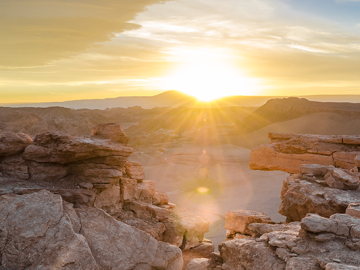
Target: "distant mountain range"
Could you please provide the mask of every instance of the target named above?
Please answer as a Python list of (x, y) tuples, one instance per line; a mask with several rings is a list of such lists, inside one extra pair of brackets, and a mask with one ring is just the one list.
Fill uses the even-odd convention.
[[(212, 102), (200, 102), (195, 98), (177, 91), (172, 90), (153, 96), (128, 96), (113, 98), (85, 100), (78, 100), (61, 102), (39, 103), (9, 104), (0, 104), (0, 106), (7, 107), (62, 107), (74, 109), (100, 109), (102, 110), (108, 108), (125, 108), (139, 106), (145, 109), (151, 109), (157, 107), (169, 107), (173, 108), (182, 106), (189, 107), (196, 107), (200, 108), (209, 107), (229, 107), (233, 106), (250, 107), (257, 107), (261, 106), (271, 99), (280, 98), (285, 98), (278, 96), (234, 96), (222, 98)], [(360, 102), (360, 95), (326, 95), (324, 96), (319, 95), (315, 96), (302, 96), (312, 101), (333, 102)]]

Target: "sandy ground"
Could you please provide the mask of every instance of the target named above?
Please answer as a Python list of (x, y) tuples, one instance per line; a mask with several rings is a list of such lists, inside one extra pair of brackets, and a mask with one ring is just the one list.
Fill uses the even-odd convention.
[(288, 173), (277, 172), (251, 171), (248, 166), (250, 150), (231, 145), (206, 147), (196, 147), (192, 145), (185, 145), (176, 149), (166, 150), (162, 153), (148, 153), (148, 160), (139, 160), (140, 156), (145, 157), (146, 153), (135, 154), (131, 159), (141, 162), (144, 166), (146, 174), (146, 179), (155, 181), (157, 190), (168, 192), (171, 201), (180, 207), (199, 215), (207, 217), (211, 223), (210, 232), (206, 234), (206, 238), (210, 239), (216, 246), (225, 240), (226, 231), (224, 227), (225, 222), (224, 217), (226, 212), (230, 210), (241, 209), (257, 210), (266, 213), (275, 221), (284, 221), (285, 217), (281, 216), (277, 211), (280, 204), (280, 193), (283, 180), (287, 177)]

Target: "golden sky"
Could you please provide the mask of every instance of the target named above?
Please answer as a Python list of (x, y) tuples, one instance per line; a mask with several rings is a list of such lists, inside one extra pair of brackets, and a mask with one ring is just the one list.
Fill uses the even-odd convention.
[(226, 95), (287, 95), (342, 94), (360, 94), (360, 0), (176, 0), (172, 1), (138, 0), (0, 0), (0, 103), (11, 103), (57, 101), (114, 97), (126, 95), (151, 95), (167, 90), (176, 89), (208, 99)]

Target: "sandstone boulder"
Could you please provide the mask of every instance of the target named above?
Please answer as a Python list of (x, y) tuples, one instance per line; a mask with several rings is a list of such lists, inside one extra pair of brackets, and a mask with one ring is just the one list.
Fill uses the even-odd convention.
[(359, 180), (358, 176), (351, 174), (350, 172), (343, 169), (334, 168), (330, 170), (329, 170), (324, 177), (326, 182), (330, 187), (339, 189), (348, 190), (355, 190), (359, 188)]
[(120, 187), (116, 185), (114, 185), (114, 186), (101, 192), (96, 198), (94, 203), (94, 207), (101, 208), (113, 206), (119, 203), (120, 203)]
[(137, 200), (139, 197), (139, 193), (138, 189), (137, 180), (135, 179), (131, 179), (122, 177), (120, 181), (121, 187), (121, 199), (123, 202), (127, 202)]
[(197, 247), (204, 238), (204, 234), (209, 231), (209, 227), (210, 223), (206, 218), (200, 216), (196, 216), (187, 211), (183, 209), (173, 208), (171, 212), (170, 216), (168, 220), (163, 222), (166, 226), (166, 230), (164, 234), (163, 241), (177, 246), (184, 250), (189, 250), (190, 248)]
[(162, 270), (178, 270), (182, 269), (182, 258), (180, 249), (167, 243), (159, 242), (152, 238), (149, 234), (135, 229), (127, 225), (116, 220), (99, 209), (93, 208), (80, 208), (76, 210), (80, 218), (82, 226), (81, 233), (85, 236), (92, 251), (95, 259), (101, 269), (111, 269), (132, 270), (140, 264), (146, 267)]
[(186, 270), (209, 270), (210, 264), (209, 259), (203, 258), (198, 258), (194, 259), (187, 265)]
[(349, 204), (346, 210), (346, 214), (348, 214), (349, 215), (360, 219), (360, 203), (353, 203)]
[(73, 229), (71, 219), (63, 206), (61, 197), (44, 190), (38, 192), (21, 196), (13, 195), (7, 195), (1, 196), (0, 203), (0, 229), (1, 233), (0, 247), (2, 258), (1, 264), (4, 269), (82, 269), (99, 269), (85, 238), (81, 235), (76, 233)]
[(287, 217), (287, 221), (300, 221), (309, 213), (314, 213), (324, 217), (329, 217), (336, 213), (344, 213), (349, 204), (358, 202), (360, 199), (360, 193), (355, 190), (341, 190), (327, 187), (327, 184), (314, 178), (311, 181), (301, 175), (291, 175), (283, 183), (281, 194), (281, 204), (279, 208), (279, 213)]
[(26, 180), (30, 177), (29, 174), (29, 169), (21, 155), (14, 155), (16, 156), (5, 157), (1, 163), (0, 164), (0, 172), (6, 177), (13, 178), (21, 180)]
[(93, 138), (92, 139), (86, 138), (74, 137), (56, 132), (46, 132), (36, 136), (32, 144), (25, 148), (24, 159), (38, 162), (66, 164), (82, 161), (93, 158), (113, 156), (119, 156), (128, 157), (133, 151), (133, 149), (117, 143)]
[(256, 211), (242, 210), (232, 210), (234, 211), (230, 211), (225, 214), (225, 229), (232, 232), (250, 235), (252, 233), (250, 229), (249, 231), (248, 225), (252, 224), (253, 223), (274, 223), (269, 216), (261, 212)]
[(32, 139), (27, 135), (23, 133), (3, 132), (1, 133), (0, 134), (0, 157), (3, 156), (10, 156), (19, 154), (23, 152), (26, 147), (32, 143)]
[[(195, 259), (200, 259), (201, 261), (205, 261), (202, 259), (210, 259), (212, 255), (214, 252), (215, 248), (211, 241), (204, 239), (205, 240), (201, 241), (199, 246), (190, 249), (182, 252), (183, 256), (184, 266), (188, 266), (191, 261)], [(208, 261), (207, 266), (210, 270), (211, 269), (210, 265), (211, 261)], [(193, 269), (196, 266), (192, 266)]]
[(123, 125), (120, 123), (105, 123), (107, 124), (102, 124), (95, 126), (92, 130), (93, 137), (94, 136), (104, 139), (109, 139), (116, 142), (124, 144), (127, 144), (129, 140), (129, 137), (125, 134)]
[(241, 270), (245, 269), (262, 270), (264, 269), (281, 270), (285, 269), (285, 262), (279, 259), (273, 250), (265, 243), (261, 242), (257, 242), (253, 239), (241, 239), (237, 240), (233, 240), (225, 242), (219, 245), (219, 250), (224, 262), (221, 269), (228, 270)]
[(125, 164), (126, 173), (128, 174), (130, 178), (138, 180), (140, 183), (145, 177), (145, 173), (144, 169), (139, 163), (130, 161), (127, 161)]

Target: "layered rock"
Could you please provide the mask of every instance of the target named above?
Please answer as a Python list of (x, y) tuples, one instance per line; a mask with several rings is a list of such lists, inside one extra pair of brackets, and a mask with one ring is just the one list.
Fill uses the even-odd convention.
[(23, 195), (4, 195), (0, 197), (0, 221), (1, 239), (0, 243), (1, 259), (0, 268), (7, 269), (115, 269), (123, 270), (138, 269), (167, 269), (180, 270), (183, 264), (180, 249), (172, 245), (157, 241), (147, 234), (118, 221), (101, 210), (96, 208), (79, 208), (75, 211), (71, 204), (64, 202), (61, 197), (45, 190)]
[[(75, 262), (72, 269), (182, 269), (181, 250), (187, 251), (188, 256), (208, 256), (214, 249), (211, 243), (204, 248), (204, 235), (209, 229), (209, 222), (205, 219), (194, 215), (171, 204), (166, 193), (156, 191), (154, 181), (146, 180), (144, 170), (140, 164), (127, 161), (128, 156), (134, 151), (126, 145), (128, 139), (120, 124), (103, 124), (93, 129), (93, 136), (87, 138), (73, 137), (59, 133), (48, 132), (37, 135), (34, 140), (23, 143), (21, 150), (6, 153), (14, 154), (0, 156), (0, 173), (6, 178), (0, 178), (1, 185), (0, 195), (12, 197), (35, 196), (34, 194), (55, 194), (71, 206), (71, 216), (74, 222), (81, 227), (81, 234), (87, 238), (87, 248), (90, 248), (96, 267), (83, 268)], [(9, 138), (19, 138), (18, 134), (12, 134)], [(3, 140), (6, 149), (7, 140)], [(45, 213), (40, 211), (38, 215)]]
[(350, 169), (355, 167), (354, 159), (360, 152), (360, 136), (340, 135), (308, 135), (279, 133), (268, 133), (271, 140), (271, 144), (263, 144), (252, 150), (250, 158), (250, 168), (257, 170), (279, 170), (291, 173), (299, 173), (299, 166), (303, 164), (312, 164), (331, 165), (339, 168)]
[(360, 198), (360, 193), (357, 189), (359, 186), (359, 179), (356, 173), (352, 173), (347, 170), (334, 168), (333, 166), (323, 166), (315, 165), (304, 165), (300, 166), (299, 170), (305, 173), (291, 175), (283, 182), (283, 186), (281, 192), (281, 197), (282, 201), (279, 209), (279, 213), (287, 217), (287, 221), (299, 221), (306, 216), (307, 213), (315, 213), (325, 217), (329, 217), (334, 214), (339, 213), (345, 213), (349, 204), (359, 202)]
[(211, 270), (218, 269), (228, 270), (259, 269), (295, 270), (338, 269), (360, 269), (360, 242), (359, 238), (360, 219), (344, 214), (337, 214), (333, 215), (329, 218), (325, 218), (315, 214), (309, 214), (299, 222), (294, 222), (286, 224), (253, 223), (247, 225), (245, 219), (243, 226), (252, 231), (252, 236), (244, 235), (244, 238), (231, 239), (219, 245), (220, 257), (216, 262), (221, 262), (221, 268), (218, 264), (214, 264), (215, 258), (196, 260), (190, 262), (187, 269)]

